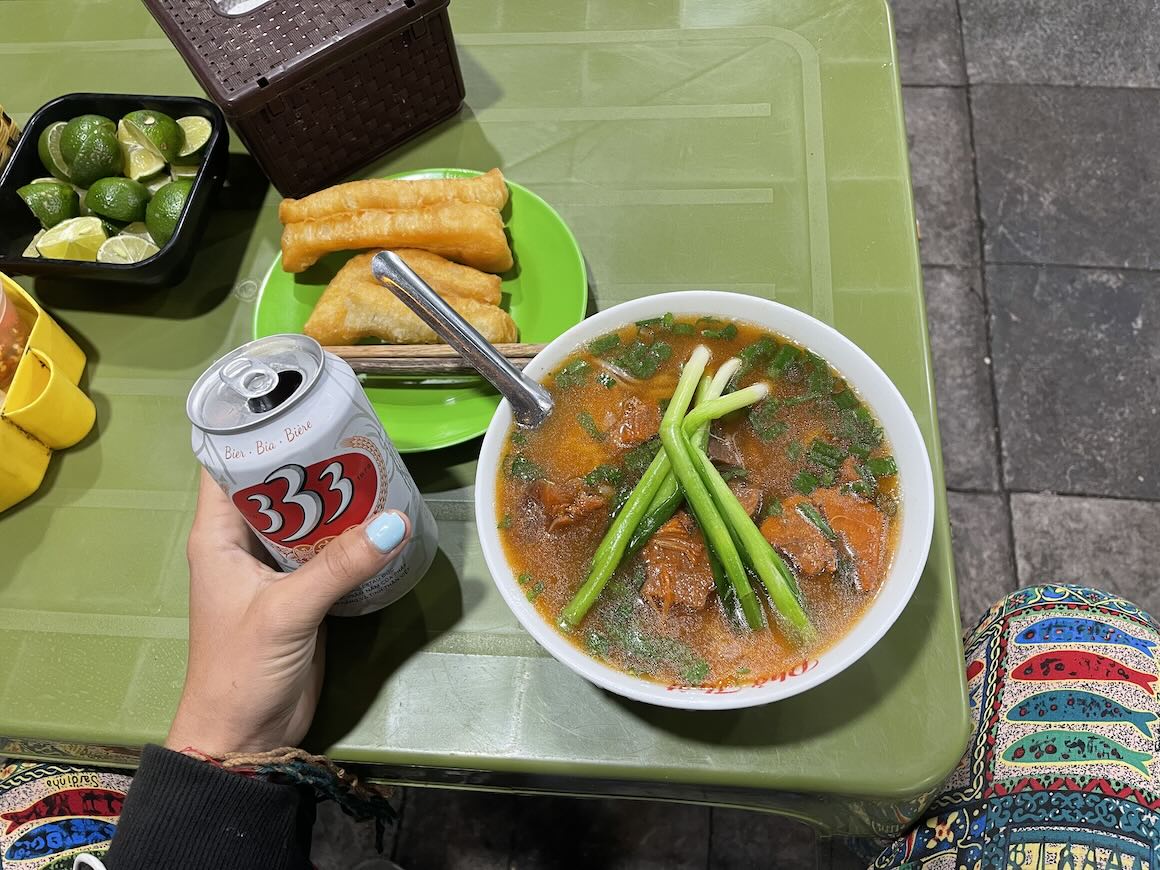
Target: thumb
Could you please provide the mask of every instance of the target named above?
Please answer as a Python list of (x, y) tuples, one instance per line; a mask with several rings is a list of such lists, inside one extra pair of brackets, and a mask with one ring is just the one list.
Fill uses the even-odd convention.
[(309, 562), (286, 577), (281, 585), (288, 596), (295, 602), (294, 607), (316, 622), (320, 622), (329, 608), (340, 598), (379, 572), (396, 557), (411, 537), (411, 524), (407, 515), (397, 511), (387, 511), (347, 530), (329, 543)]

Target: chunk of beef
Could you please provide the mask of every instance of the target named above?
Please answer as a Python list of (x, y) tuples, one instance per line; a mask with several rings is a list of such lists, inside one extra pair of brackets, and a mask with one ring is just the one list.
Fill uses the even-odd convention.
[(642, 551), (646, 567), (646, 581), (642, 589), (644, 598), (664, 614), (674, 605), (698, 611), (705, 607), (714, 588), (714, 583), (705, 543), (700, 531), (688, 513), (682, 510), (655, 532)]
[(661, 412), (658, 404), (646, 401), (634, 396), (630, 396), (622, 402), (611, 428), (612, 439), (616, 445), (622, 448), (634, 447), (647, 441), (658, 434), (661, 418)]
[(711, 434), (707, 448), (707, 454), (711, 460), (718, 464), (730, 466), (742, 466), (743, 460), (740, 451), (733, 436), (723, 436), (716, 434)]
[(805, 577), (836, 571), (838, 554), (835, 545), (824, 536), (820, 530), (802, 516), (796, 508), (807, 501), (803, 496), (795, 495), (782, 502), (781, 515), (768, 517), (762, 524), (760, 530), (770, 544), (790, 558)]
[(751, 518), (756, 517), (760, 510), (762, 499), (761, 490), (748, 484), (743, 480), (737, 479), (729, 483), (730, 488)]
[(607, 506), (607, 500), (603, 495), (589, 491), (580, 478), (574, 478), (561, 485), (546, 479), (535, 480), (527, 489), (532, 500), (540, 505), (543, 513), (547, 530), (551, 533), (568, 527), (589, 517)]
[(887, 543), (888, 519), (874, 504), (851, 494), (845, 494), (834, 488), (816, 490), (810, 497), (853, 556), (860, 590), (875, 591), (882, 581), (887, 567), (888, 551)]

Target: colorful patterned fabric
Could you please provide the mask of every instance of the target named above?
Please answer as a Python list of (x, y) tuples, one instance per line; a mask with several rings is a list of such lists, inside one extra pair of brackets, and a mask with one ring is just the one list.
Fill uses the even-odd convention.
[(17, 762), (0, 768), (0, 867), (13, 870), (72, 870), (76, 857), (83, 853), (104, 854), (113, 835), (130, 780), (129, 776), (52, 764)]
[(1159, 702), (1156, 696), (1160, 627), (1150, 615), (1120, 597), (1080, 586), (1041, 586), (1017, 592), (988, 611), (965, 644), (968, 689), (976, 720), (966, 754), (921, 823), (882, 852), (871, 867), (934, 870), (974, 870), (978, 868), (1034, 868), (1038, 870), (1152, 870), (1160, 867), (1160, 766), (1156, 765)]

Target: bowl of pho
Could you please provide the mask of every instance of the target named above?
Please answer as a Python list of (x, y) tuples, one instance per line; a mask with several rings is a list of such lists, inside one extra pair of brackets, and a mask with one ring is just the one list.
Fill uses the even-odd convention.
[(914, 416), (891, 381), (865, 353), (832, 327), (780, 303), (732, 293), (689, 290), (620, 303), (578, 324), (547, 346), (525, 370), (551, 392), (555, 405), (547, 421), (534, 430), (518, 427), (505, 400), (484, 436), (476, 480), (476, 515), (483, 556), (504, 599), (524, 628), (561, 663), (597, 685), (631, 699), (685, 709), (726, 709), (770, 703), (818, 685), (854, 663), (884, 635), (910, 599), (926, 562), (933, 529), (934, 489), (928, 454)]

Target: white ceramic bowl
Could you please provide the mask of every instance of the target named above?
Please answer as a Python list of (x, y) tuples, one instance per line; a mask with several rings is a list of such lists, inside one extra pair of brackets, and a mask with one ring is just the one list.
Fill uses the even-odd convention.
[(581, 322), (550, 343), (525, 369), (533, 378), (542, 379), (584, 343), (626, 324), (671, 312), (677, 315), (707, 315), (749, 322), (794, 340), (823, 357), (856, 389), (883, 426), (899, 470), (902, 498), (900, 538), (890, 572), (869, 608), (845, 637), (801, 666), (762, 684), (727, 689), (673, 688), (622, 673), (589, 656), (545, 621), (518, 585), (504, 553), (497, 529), (496, 504), (497, 479), (504, 443), (512, 423), (510, 404), (502, 401), (485, 435), (477, 469), (475, 502), (477, 526), (484, 557), (501, 594), (523, 627), (561, 663), (595, 684), (625, 697), (657, 705), (689, 709), (727, 709), (765, 704), (798, 694), (835, 676), (865, 654), (890, 628), (911, 598), (925, 565), (933, 531), (934, 493), (928, 453), (913, 415), (891, 380), (861, 349), (828, 325), (797, 310), (775, 302), (727, 292), (689, 291), (657, 295), (616, 305)]

